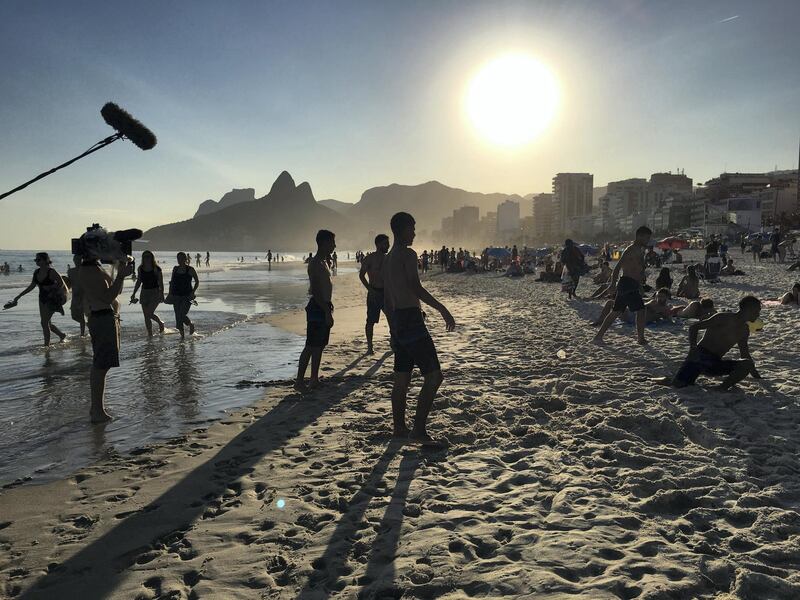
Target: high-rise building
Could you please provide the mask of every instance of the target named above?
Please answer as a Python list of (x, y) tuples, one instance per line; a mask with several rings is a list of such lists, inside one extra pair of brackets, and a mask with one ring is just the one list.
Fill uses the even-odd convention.
[(520, 217), (520, 204), (509, 199), (497, 206), (497, 233), (508, 233), (517, 231), (519, 229)]
[(553, 235), (569, 233), (578, 220), (582, 223), (585, 218), (593, 214), (593, 175), (588, 173), (558, 173), (553, 180), (553, 217), (552, 221)]
[(540, 193), (532, 199), (533, 232), (535, 239), (543, 241), (549, 240), (551, 233), (553, 202), (553, 194), (549, 193)]
[(453, 233), (454, 243), (466, 244), (473, 240), (478, 234), (479, 216), (479, 208), (475, 206), (465, 206), (453, 211), (452, 220)]
[(642, 178), (633, 178), (625, 180), (612, 182), (608, 182), (606, 195), (618, 198), (621, 203), (621, 208), (622, 214), (626, 216), (638, 212), (642, 212), (647, 204), (648, 184), (647, 180)]

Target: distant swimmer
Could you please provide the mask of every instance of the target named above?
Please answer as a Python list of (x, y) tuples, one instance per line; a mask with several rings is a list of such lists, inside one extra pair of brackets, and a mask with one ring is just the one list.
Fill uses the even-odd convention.
[(34, 270), (31, 282), (9, 305), (15, 306), (19, 299), (37, 287), (39, 288), (39, 311), (45, 346), (50, 346), (51, 332), (56, 334), (62, 342), (68, 337), (51, 322), (53, 316), (56, 312), (64, 315), (63, 307), (67, 300), (67, 288), (60, 274), (51, 267), (52, 262), (47, 252), (40, 252), (35, 255), (36, 270)]
[(184, 326), (189, 325), (189, 335), (195, 334), (195, 325), (188, 316), (192, 302), (195, 298), (196, 291), (199, 285), (199, 279), (195, 270), (190, 264), (190, 259), (185, 252), (178, 252), (177, 257), (178, 266), (173, 267), (172, 275), (169, 284), (169, 295), (172, 302), (176, 320), (176, 324), (182, 339), (185, 335)]
[[(317, 250), (316, 255), (311, 254), (307, 268), (310, 298), (306, 306), (307, 327), (306, 342), (299, 359), (297, 377), (293, 388), (302, 393), (319, 386), (319, 372), (323, 351), (329, 342), (330, 332), (334, 323), (332, 297), (332, 277), (330, 269), (331, 254), (335, 248), (335, 234), (327, 230), (319, 230), (316, 236)], [(310, 360), (311, 362), (311, 374), (308, 388), (305, 383), (305, 375)]]
[[(725, 378), (719, 386), (719, 390), (727, 390), (750, 375), (754, 378), (761, 379), (749, 351), (748, 344), (750, 333), (749, 323), (755, 322), (759, 317), (761, 309), (761, 301), (752, 296), (746, 296), (739, 301), (739, 311), (717, 313), (709, 318), (691, 325), (689, 329), (689, 353), (683, 364), (673, 378), (659, 378), (657, 382), (679, 387), (685, 387), (694, 384), (700, 375)], [(740, 360), (724, 359), (725, 354), (737, 344), (739, 349)], [(697, 339), (700, 330), (706, 330), (698, 345)]]
[(612, 272), (612, 278), (611, 285), (616, 287), (616, 296), (612, 310), (604, 320), (594, 340), (595, 343), (602, 343), (604, 334), (613, 323), (626, 309), (636, 314), (637, 339), (639, 344), (646, 344), (644, 333), (646, 322), (645, 307), (641, 289), (645, 278), (645, 253), (653, 232), (646, 226), (640, 226), (636, 232), (636, 240), (623, 253)]
[[(393, 216), (390, 224), (394, 239), (393, 245), (384, 262), (383, 274), (386, 304), (395, 354), (394, 361), (395, 378), (391, 398), (395, 436), (423, 443), (434, 443), (426, 430), (427, 419), (437, 391), (443, 380), (436, 348), (425, 324), (420, 301), (439, 311), (444, 319), (447, 331), (454, 331), (455, 320), (446, 307), (436, 300), (421, 284), (417, 267), (417, 255), (410, 247), (415, 237), (415, 221), (409, 213), (400, 212)], [(406, 400), (414, 365), (420, 369), (424, 380), (418, 398), (413, 428), (409, 431), (405, 423)]]
[(144, 318), (148, 337), (153, 337), (151, 320), (157, 324), (161, 333), (165, 332), (165, 326), (163, 322), (155, 313), (159, 304), (164, 301), (164, 286), (162, 270), (158, 265), (153, 253), (146, 249), (142, 254), (141, 263), (138, 269), (138, 277), (131, 298), (131, 302), (136, 303), (136, 294), (141, 286), (141, 292), (139, 301)]
[(365, 332), (368, 347), (367, 351), (370, 355), (374, 353), (373, 342), (374, 325), (380, 321), (380, 312), (384, 310), (384, 289), (383, 268), (386, 255), (389, 249), (389, 237), (384, 234), (378, 234), (375, 239), (375, 252), (369, 254), (362, 260), (359, 275), (360, 280), (367, 290), (367, 312)]

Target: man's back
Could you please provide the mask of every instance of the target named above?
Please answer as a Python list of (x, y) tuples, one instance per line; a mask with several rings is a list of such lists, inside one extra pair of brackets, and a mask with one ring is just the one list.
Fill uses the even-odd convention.
[(392, 310), (407, 308), (420, 308), (420, 303), (416, 293), (412, 286), (412, 277), (417, 275), (417, 257), (415, 252), (410, 248), (398, 246), (394, 246), (386, 256), (383, 262), (383, 275), (385, 291)]

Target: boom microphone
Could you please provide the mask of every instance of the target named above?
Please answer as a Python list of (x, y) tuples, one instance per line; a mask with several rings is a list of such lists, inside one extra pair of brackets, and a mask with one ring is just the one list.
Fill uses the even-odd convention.
[(153, 148), (157, 142), (156, 136), (146, 127), (141, 122), (134, 118), (126, 111), (113, 102), (109, 102), (102, 107), (101, 114), (106, 123), (125, 137), (129, 139), (138, 147), (143, 150), (148, 150)]
[(7, 192), (0, 195), (0, 200), (61, 169), (94, 152), (120, 139), (128, 139), (141, 149), (146, 150), (152, 149), (157, 143), (156, 136), (150, 130), (115, 103), (109, 102), (101, 108), (101, 114), (106, 123), (118, 132), (100, 141), (78, 156), (39, 175), (27, 182)]

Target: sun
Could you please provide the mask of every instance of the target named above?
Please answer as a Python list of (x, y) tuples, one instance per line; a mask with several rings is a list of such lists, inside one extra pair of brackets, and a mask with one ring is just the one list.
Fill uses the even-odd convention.
[(469, 83), (464, 99), (465, 111), (474, 128), (483, 138), (496, 145), (510, 147), (520, 146), (531, 142), (544, 131), (555, 115), (559, 98), (558, 87), (555, 77), (543, 64), (533, 57), (525, 54), (508, 54), (495, 59), (484, 65)]

